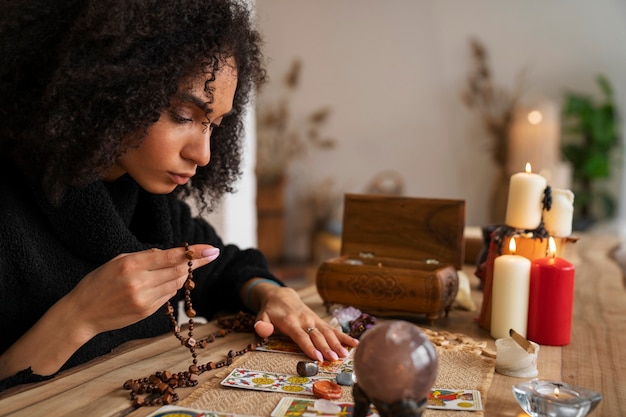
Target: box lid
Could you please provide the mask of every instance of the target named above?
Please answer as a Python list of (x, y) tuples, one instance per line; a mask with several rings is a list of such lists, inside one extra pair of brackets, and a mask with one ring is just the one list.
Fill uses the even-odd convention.
[(463, 233), (465, 220), (465, 200), (421, 198), (379, 195), (346, 194), (344, 198), (344, 207), (341, 254), (353, 256), (366, 256), (383, 257), (422, 261), (435, 258), (439, 263), (454, 265), (457, 269), (461, 269), (464, 257)]

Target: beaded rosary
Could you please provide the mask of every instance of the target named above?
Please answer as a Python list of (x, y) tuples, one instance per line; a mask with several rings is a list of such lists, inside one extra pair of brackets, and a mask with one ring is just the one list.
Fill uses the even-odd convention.
[(206, 371), (223, 367), (232, 364), (233, 359), (255, 349), (268, 341), (266, 339), (251, 344), (239, 351), (229, 350), (226, 359), (216, 362), (211, 361), (203, 365), (198, 365), (196, 346), (203, 348), (218, 337), (224, 337), (232, 332), (253, 332), (255, 318), (250, 314), (239, 312), (235, 317), (218, 319), (219, 329), (203, 339), (195, 340), (193, 336), (195, 311), (193, 308), (190, 295), (195, 286), (193, 279), (192, 261), (195, 255), (194, 251), (189, 249), (189, 245), (186, 241), (184, 245), (188, 268), (187, 278), (184, 284), (185, 294), (184, 300), (186, 313), (189, 318), (187, 338), (181, 335), (181, 329), (175, 316), (175, 311), (169, 300), (165, 306), (165, 311), (170, 320), (173, 333), (183, 346), (188, 348), (192, 357), (192, 362), (187, 371), (175, 373), (167, 371), (158, 371), (148, 377), (126, 381), (123, 385), (124, 389), (130, 390), (130, 398), (133, 404), (133, 408), (174, 403), (180, 398), (174, 390), (178, 387), (192, 387), (198, 384), (199, 375)]

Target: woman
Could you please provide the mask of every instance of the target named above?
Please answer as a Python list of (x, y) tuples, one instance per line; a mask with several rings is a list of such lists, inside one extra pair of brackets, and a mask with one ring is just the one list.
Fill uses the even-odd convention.
[(197, 313), (210, 319), (219, 311), (247, 309), (257, 313), (256, 333), (263, 338), (277, 331), (290, 336), (313, 360), (334, 359), (348, 355), (343, 345), (355, 346), (357, 341), (328, 326), (300, 300), (295, 291), (282, 285), (269, 271), (260, 251), (225, 245), (208, 223), (192, 216), (184, 198), (196, 198), (207, 211), (232, 187), (240, 172), (243, 112), (256, 86), (265, 81), (259, 36), (252, 25), (246, 3), (238, 0), (106, 0), (9, 2), (1, 1), (0, 46), (3, 58), (0, 97), (0, 152), (3, 174), (0, 178), (0, 314), (4, 320), (0, 350), (0, 388), (38, 380), (101, 355), (129, 340), (155, 336), (170, 331), (170, 321), (161, 308), (167, 301), (178, 302), (188, 272), (183, 241), (197, 254), (192, 261), (196, 286), (191, 295)]

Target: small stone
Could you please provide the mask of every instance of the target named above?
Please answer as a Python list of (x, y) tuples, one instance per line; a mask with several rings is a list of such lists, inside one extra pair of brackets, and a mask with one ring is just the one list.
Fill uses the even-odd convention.
[(318, 372), (318, 367), (317, 363), (310, 361), (299, 361), (296, 368), (297, 370), (298, 375), (305, 377), (312, 376), (316, 375)]
[(324, 379), (317, 381), (313, 384), (312, 388), (314, 395), (318, 398), (323, 398), (329, 400), (335, 400), (341, 398), (342, 392), (342, 387), (330, 380)]
[(341, 372), (336, 375), (336, 380), (337, 384), (345, 386), (351, 386), (354, 382), (353, 377), (353, 373), (351, 372)]
[(342, 326), (349, 326), (349, 322), (354, 320), (362, 314), (361, 310), (355, 308), (350, 306), (350, 307), (339, 308), (334, 310), (332, 313), (333, 315)]

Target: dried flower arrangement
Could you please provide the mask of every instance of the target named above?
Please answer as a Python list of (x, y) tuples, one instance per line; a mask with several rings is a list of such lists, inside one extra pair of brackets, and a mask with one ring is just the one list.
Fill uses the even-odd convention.
[(321, 129), (327, 121), (331, 111), (329, 107), (323, 107), (298, 120), (292, 120), (290, 109), (292, 97), (299, 84), (302, 65), (301, 60), (296, 59), (292, 63), (283, 80), (284, 91), (280, 99), (274, 104), (259, 103), (257, 107), (257, 163), (256, 170), (258, 183), (265, 185), (281, 181), (285, 176), (288, 166), (293, 160), (304, 157), (310, 147), (321, 149), (329, 149), (335, 147), (335, 140), (321, 136)]
[(492, 159), (496, 166), (497, 170), (492, 187), (488, 209), (489, 222), (493, 224), (501, 224), (505, 218), (509, 181), (506, 171), (506, 167), (508, 156), (508, 137), (512, 122), (514, 110), (520, 100), (523, 83), (523, 72), (519, 77), (516, 88), (511, 91), (494, 84), (491, 71), (488, 62), (488, 53), (483, 44), (477, 39), (470, 39), (470, 45), (472, 56), (472, 66), (468, 75), (466, 87), (462, 94), (462, 99), (466, 106), (479, 115), (486, 130), (491, 137), (492, 143), (490, 151)]
[(513, 111), (521, 96), (523, 84), (521, 76), (513, 92), (494, 84), (491, 71), (488, 62), (488, 53), (483, 44), (478, 39), (470, 39), (470, 45), (472, 56), (472, 66), (468, 75), (466, 87), (462, 94), (462, 99), (466, 106), (477, 113), (481, 117), (483, 124), (493, 141), (491, 152), (494, 161), (498, 167), (505, 167), (507, 162), (508, 142), (508, 134), (512, 121)]

